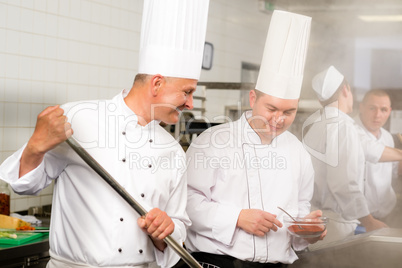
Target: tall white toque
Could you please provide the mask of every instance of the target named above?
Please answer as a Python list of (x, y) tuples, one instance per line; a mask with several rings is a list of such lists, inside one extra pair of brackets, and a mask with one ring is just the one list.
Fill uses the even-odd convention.
[(170, 77), (194, 79), (198, 80), (200, 76), (201, 70), (208, 15), (209, 0), (144, 0), (139, 59), (139, 73), (146, 74), (159, 74)]
[(313, 90), (314, 90), (317, 96), (320, 101), (325, 101), (329, 99), (333, 96), (340, 86), (344, 79), (344, 77), (334, 66), (330, 66), (329, 68), (319, 73), (313, 78), (312, 83)]
[(266, 41), (260, 69), (256, 85), (256, 89), (266, 94), (283, 99), (299, 99), (302, 85), (303, 76), (311, 25), (311, 17), (288, 12), (275, 10), (272, 16)]

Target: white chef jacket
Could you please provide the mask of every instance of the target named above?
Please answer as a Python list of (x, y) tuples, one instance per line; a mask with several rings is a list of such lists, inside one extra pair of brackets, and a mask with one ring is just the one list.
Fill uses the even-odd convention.
[[(375, 217), (381, 219), (388, 215), (396, 205), (396, 195), (392, 185), (392, 180), (396, 173), (397, 175), (398, 162), (391, 162), (375, 163), (366, 162), (365, 171), (365, 187), (364, 191), (370, 213)], [(360, 134), (363, 135), (371, 140), (376, 141), (389, 147), (394, 147), (394, 141), (392, 136), (389, 132), (382, 128), (380, 128), (380, 137), (378, 138), (371, 133), (363, 124), (358, 116), (354, 118), (356, 122), (361, 128)]]
[[(24, 147), (8, 158), (0, 167), (0, 174), (18, 194), (37, 194), (55, 179), (50, 230), (50, 250), (53, 255), (77, 263), (84, 263), (94, 266), (133, 266), (156, 261), (161, 267), (171, 267), (179, 260), (179, 256), (169, 247), (162, 252), (155, 249), (150, 239), (137, 225), (138, 214), (64, 142), (46, 154), (42, 163), (34, 170), (19, 179), (19, 162)], [(77, 141), (147, 210), (157, 207), (166, 212), (174, 220), (175, 228), (172, 237), (181, 244), (186, 238), (186, 225), (191, 224), (185, 211), (187, 195), (185, 172), (185, 154), (179, 144), (155, 120), (144, 126), (137, 124), (137, 116), (125, 105), (124, 98), (129, 92), (125, 90), (111, 100), (69, 103), (62, 107), (70, 121)]]
[[(244, 114), (239, 120), (213, 127), (207, 130), (194, 140), (187, 152), (188, 169), (187, 173), (188, 183), (188, 203), (187, 212), (193, 224), (189, 229), (185, 246), (192, 252), (200, 251), (209, 253), (229, 255), (242, 260), (265, 263), (291, 263), (298, 259), (292, 247), (292, 239), (284, 226), (276, 232), (270, 231), (263, 237), (254, 236), (236, 227), (239, 214), (242, 209), (260, 209), (275, 214), (282, 223), (284, 214), (277, 207), (282, 207), (292, 215), (306, 216), (310, 210), (310, 201), (313, 190), (313, 169), (310, 158), (300, 142), (293, 134), (286, 132), (275, 138), (271, 145), (262, 145), (259, 137), (250, 126), (246, 118), (251, 115), (251, 111)], [(295, 250), (301, 250), (309, 244), (303, 239), (294, 239), (293, 246)]]
[[(331, 217), (338, 216), (332, 220), (343, 222), (352, 222), (356, 223), (359, 218), (366, 216), (370, 214), (369, 209), (364, 194), (364, 177), (365, 161), (377, 162), (381, 156), (385, 146), (378, 143), (365, 141), (359, 136), (358, 131), (352, 118), (335, 107), (326, 107), (311, 115), (305, 122), (303, 132), (303, 142), (306, 149), (311, 155), (315, 173), (314, 195), (311, 203), (315, 207), (325, 210), (332, 211)], [(363, 147), (371, 147), (371, 149), (365, 153)]]

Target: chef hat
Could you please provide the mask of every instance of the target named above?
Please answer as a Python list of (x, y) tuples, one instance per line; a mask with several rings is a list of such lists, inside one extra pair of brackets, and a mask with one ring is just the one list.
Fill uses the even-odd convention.
[(139, 73), (148, 74), (159, 74), (170, 77), (185, 78), (194, 79), (198, 80), (200, 76), (207, 23), (209, 0), (145, 0), (144, 4), (142, 22), (140, 47), (139, 58)]
[(329, 68), (321, 72), (314, 77), (312, 81), (312, 86), (317, 96), (320, 101), (325, 101), (331, 98), (338, 89), (344, 79), (344, 77), (334, 66), (330, 66)]
[(283, 99), (299, 99), (301, 87), (302, 86), (303, 74), (309, 39), (311, 22), (311, 17), (301, 15), (288, 12), (275, 10), (272, 16), (266, 41), (261, 65), (256, 85), (256, 89), (264, 93)]

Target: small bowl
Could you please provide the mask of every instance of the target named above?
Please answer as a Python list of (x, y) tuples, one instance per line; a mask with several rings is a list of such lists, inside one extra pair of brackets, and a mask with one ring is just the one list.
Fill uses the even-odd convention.
[(326, 225), (328, 221), (327, 217), (320, 217), (312, 219), (298, 217), (294, 217), (293, 216), (294, 220), (287, 216), (284, 216), (283, 220), (285, 226), (290, 234), (297, 237), (306, 238), (310, 238), (319, 237), (326, 229)]

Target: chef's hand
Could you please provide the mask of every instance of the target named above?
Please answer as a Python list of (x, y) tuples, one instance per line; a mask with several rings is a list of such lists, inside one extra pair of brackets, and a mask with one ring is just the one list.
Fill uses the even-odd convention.
[[(308, 238), (304, 238), (305, 240), (311, 244), (313, 244), (320, 240), (323, 240), (327, 233), (327, 230), (326, 230), (318, 237)], [(313, 211), (304, 218), (315, 219), (321, 217), (322, 217), (322, 211), (320, 210), (317, 210)], [(316, 220), (319, 221), (319, 219)]]
[(158, 208), (154, 208), (148, 212), (145, 216), (138, 218), (137, 222), (139, 226), (146, 234), (150, 236), (156, 248), (162, 251), (167, 247), (167, 244), (162, 240), (169, 235), (173, 233), (175, 225), (171, 218), (167, 214), (166, 212), (162, 211)]
[(67, 118), (64, 114), (64, 110), (59, 107), (59, 105), (48, 107), (37, 116), (37, 120), (34, 132), (29, 140), (20, 160), (20, 177), (34, 169), (41, 163), (46, 152), (54, 148), (59, 144), (63, 142), (73, 134), (73, 130), (71, 128), (71, 124), (67, 122)]
[(271, 230), (277, 232), (278, 228), (282, 227), (282, 223), (276, 219), (276, 215), (270, 213), (262, 210), (256, 209), (244, 209), (240, 212), (237, 223), (237, 227), (242, 229), (248, 233), (259, 236), (263, 236)]
[(378, 229), (384, 228), (388, 228), (388, 226), (383, 222), (374, 218), (370, 213), (369, 215), (361, 218), (359, 220), (365, 228), (366, 230), (366, 232), (369, 232)]

